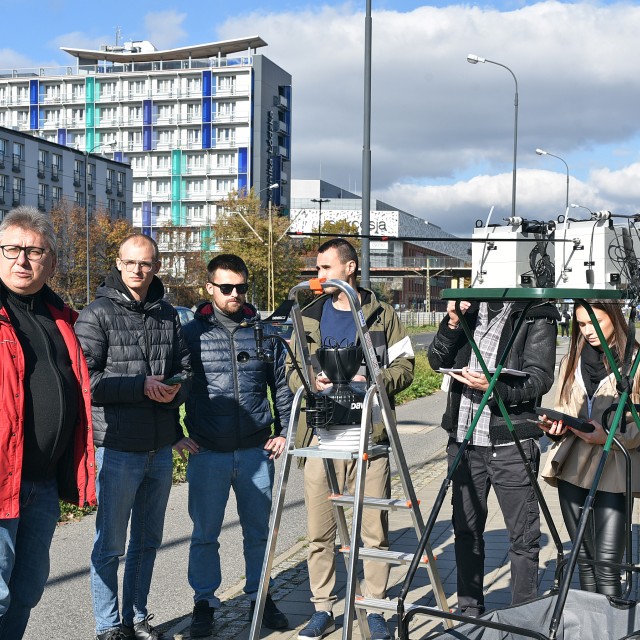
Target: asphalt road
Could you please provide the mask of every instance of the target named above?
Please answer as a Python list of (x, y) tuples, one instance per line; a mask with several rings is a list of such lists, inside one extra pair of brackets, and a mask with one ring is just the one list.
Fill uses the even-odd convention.
[[(89, 562), (94, 532), (94, 516), (87, 516), (82, 521), (60, 526), (55, 534), (51, 552), (52, 564), (50, 578), (42, 600), (33, 613), (25, 636), (26, 640), (49, 638), (57, 640), (94, 638), (94, 630), (89, 581)], [(187, 562), (191, 524), (187, 511), (188, 484), (173, 486), (167, 511), (163, 546), (157, 556), (151, 594), (149, 600), (149, 611), (155, 614), (154, 624), (165, 624), (178, 619), (189, 613), (192, 607), (192, 594), (187, 581)], [(444, 394), (439, 392), (432, 397), (420, 399), (398, 408), (399, 433), (409, 468), (419, 468), (433, 456), (442, 452), (445, 442), (444, 432), (437, 427), (444, 408)], [(302, 473), (295, 467), (290, 474), (287, 489), (285, 507), (278, 539), (277, 554), (284, 552), (304, 538), (306, 517), (303, 501)], [(238, 583), (244, 576), (241, 541), (241, 531), (232, 494), (228, 506), (220, 542), (221, 546), (223, 581), (220, 592)]]

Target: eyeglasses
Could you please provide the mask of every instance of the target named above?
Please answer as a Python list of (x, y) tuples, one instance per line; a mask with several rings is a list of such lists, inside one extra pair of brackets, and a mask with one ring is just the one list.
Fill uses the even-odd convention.
[(124, 260), (120, 259), (120, 262), (124, 265), (126, 272), (133, 272), (139, 269), (144, 273), (148, 273), (154, 268), (154, 263), (142, 261), (128, 260)]
[(234, 289), (236, 290), (238, 295), (246, 294), (248, 290), (249, 286), (247, 283), (233, 284), (218, 284), (212, 282), (211, 284), (216, 287), (218, 287), (223, 295), (231, 295)]
[(47, 249), (34, 246), (29, 246), (25, 247), (16, 245), (2, 245), (0, 248), (4, 257), (8, 259), (17, 259), (22, 251), (24, 251), (26, 258), (30, 260), (36, 261), (40, 261), (47, 252)]

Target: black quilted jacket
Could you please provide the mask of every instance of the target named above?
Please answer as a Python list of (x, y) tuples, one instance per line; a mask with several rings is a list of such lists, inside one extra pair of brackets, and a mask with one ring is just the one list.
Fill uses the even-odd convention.
[(122, 451), (150, 451), (176, 442), (183, 435), (179, 423), (178, 407), (184, 402), (188, 394), (190, 383), (183, 383), (172, 403), (158, 403), (144, 395), (144, 382), (147, 375), (162, 375), (168, 377), (182, 371), (191, 371), (190, 359), (175, 309), (163, 299), (164, 289), (160, 280), (154, 277), (145, 301), (141, 303), (132, 299), (121, 279), (118, 270), (114, 268), (96, 294), (97, 299), (81, 311), (75, 329), (86, 357), (91, 379), (94, 444)]
[[(528, 377), (501, 376), (495, 387), (506, 407), (519, 438), (540, 438), (543, 432), (534, 424), (527, 422), (527, 418), (535, 418), (534, 408), (541, 398), (552, 386), (554, 379), (558, 311), (549, 304), (541, 304), (530, 308), (505, 363), (505, 367), (526, 372)], [(448, 327), (448, 317), (446, 314), (428, 350), (428, 360), (434, 370), (441, 368), (460, 368), (468, 365), (471, 354), (471, 348), (461, 327), (453, 330)], [(447, 400), (447, 407), (442, 419), (442, 426), (454, 439), (458, 426), (458, 418), (463, 384), (452, 378)], [(495, 400), (491, 399), (488, 405), (492, 413), (489, 429), (489, 436), (493, 445), (514, 442)], [(513, 307), (510, 317), (503, 330), (498, 348), (498, 354), (503, 353), (516, 321), (523, 311), (524, 303), (516, 302)], [(477, 320), (477, 304), (465, 314), (470, 327), (474, 330)]]
[[(184, 334), (191, 354), (194, 373), (193, 388), (186, 404), (186, 425), (190, 436), (200, 445), (214, 451), (228, 452), (240, 449), (261, 446), (272, 436), (272, 422), (275, 435), (286, 436), (293, 396), (285, 380), (285, 349), (279, 341), (265, 341), (265, 347), (271, 349), (273, 342), (274, 362), (268, 363), (257, 359), (253, 325), (256, 315), (255, 309), (246, 304), (243, 311), (246, 318), (231, 333), (216, 319), (211, 302), (205, 302), (198, 307), (194, 319), (184, 327)], [(266, 389), (270, 387), (275, 416), (272, 416)], [(238, 362), (238, 355), (242, 351), (251, 357), (243, 362)], [(271, 327), (265, 323), (264, 334), (275, 333)]]

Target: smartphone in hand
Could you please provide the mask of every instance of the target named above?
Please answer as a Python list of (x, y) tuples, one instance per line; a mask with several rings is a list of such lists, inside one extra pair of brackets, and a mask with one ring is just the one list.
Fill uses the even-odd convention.
[(191, 372), (183, 371), (172, 376), (162, 381), (164, 385), (165, 384), (171, 386), (176, 385), (190, 379), (193, 375)]

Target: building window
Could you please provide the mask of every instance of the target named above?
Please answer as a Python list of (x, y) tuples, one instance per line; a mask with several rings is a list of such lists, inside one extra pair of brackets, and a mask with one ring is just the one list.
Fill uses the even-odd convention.
[(24, 161), (24, 145), (20, 143), (14, 142), (13, 145), (13, 155), (12, 170), (19, 173), (22, 169), (22, 165)]
[(146, 81), (142, 80), (135, 80), (129, 82), (130, 89), (132, 94), (137, 95), (143, 95), (145, 92), (145, 85)]
[(0, 168), (4, 168), (5, 161), (5, 157), (7, 152), (7, 140), (3, 139), (0, 139)]
[(100, 95), (103, 98), (115, 98), (116, 90), (116, 82), (109, 81), (107, 82), (103, 82), (99, 83)]
[(222, 93), (234, 93), (235, 89), (235, 76), (218, 76), (218, 91)]
[(193, 121), (201, 119), (201, 104), (187, 104), (187, 117), (188, 121)]
[(115, 170), (111, 169), (107, 169), (106, 190), (107, 195), (112, 193), (114, 184), (116, 180), (115, 175)]
[(45, 184), (39, 184), (38, 199), (38, 208), (41, 210), (46, 210), (46, 206), (49, 199), (49, 185)]
[(191, 77), (187, 79), (187, 90), (190, 95), (197, 94), (201, 94), (201, 77), (200, 76), (196, 77)]
[(22, 199), (24, 192), (24, 178), (14, 177), (13, 180), (13, 190), (12, 205), (15, 206), (22, 204)]
[(160, 179), (159, 180), (155, 180), (156, 194), (161, 195), (167, 195), (170, 191), (170, 180)]
[(187, 129), (187, 138), (188, 144), (193, 145), (199, 145), (201, 140), (201, 131), (198, 127), (198, 129)]
[(235, 188), (235, 181), (230, 179), (217, 179), (216, 184), (217, 192), (220, 193), (227, 194)]
[(61, 187), (55, 186), (53, 187), (52, 188), (52, 198), (53, 204), (56, 204), (61, 202), (63, 197), (63, 188)]
[(170, 156), (165, 154), (156, 156), (156, 168), (165, 170), (170, 168)]
[(0, 174), (0, 204), (5, 204), (6, 202), (6, 193), (7, 176)]
[(117, 196), (122, 197), (124, 194), (126, 183), (125, 172), (118, 172), (117, 177)]
[(84, 83), (74, 83), (72, 86), (72, 97), (74, 101), (79, 101), (84, 100), (85, 96), (85, 87)]
[(121, 219), (125, 219), (126, 217), (126, 207), (124, 202), (118, 200), (117, 205), (117, 217)]
[(53, 181), (58, 181), (62, 172), (62, 155), (54, 153), (52, 155), (52, 172), (51, 176)]

